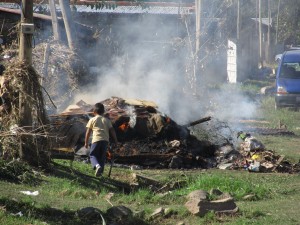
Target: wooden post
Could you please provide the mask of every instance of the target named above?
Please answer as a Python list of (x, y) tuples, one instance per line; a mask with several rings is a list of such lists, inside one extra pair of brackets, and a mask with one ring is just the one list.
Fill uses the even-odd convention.
[[(20, 61), (24, 62), (30, 65), (32, 64), (32, 34), (28, 33), (23, 33), (21, 28), (20, 31), (20, 36), (19, 57)], [(19, 110), (20, 122), (20, 126), (31, 126), (32, 124), (32, 120), (31, 109), (28, 104), (26, 100), (24, 98), (24, 94), (20, 93), (19, 100)], [(33, 2), (31, 1), (22, 0), (22, 5), (21, 24), (23, 23), (27, 23), (32, 24), (33, 22)], [(29, 92), (30, 87), (26, 84), (23, 84), (23, 90), (25, 94)]]
[(195, 54), (197, 58), (198, 56), (198, 55), (200, 48), (200, 37), (201, 33), (200, 30), (201, 24), (200, 26), (201, 18), (201, 0), (195, 0), (195, 5), (196, 27), (196, 39)]
[(259, 13), (258, 11), (259, 15), (259, 54), (260, 66), (263, 67), (262, 49), (262, 15), (260, 14), (262, 14), (261, 10), (262, 12), (261, 5), (261, 0), (259, 0), (258, 6), (259, 8)]
[(52, 19), (52, 24), (54, 40), (61, 40), (61, 36), (60, 34), (58, 22), (57, 17), (56, 9), (55, 5), (55, 1), (53, 0), (49, 0), (49, 6)]
[(69, 0), (59, 0), (59, 2), (61, 9), (64, 22), (66, 32), (68, 41), (69, 48), (72, 50), (74, 50), (75, 35), (74, 34), (74, 26), (73, 22), (71, 18), (71, 13), (70, 4)]
[(271, 2), (272, 1), (268, 0), (268, 27), (267, 42), (267, 57), (266, 55), (267, 62), (270, 62), (271, 61), (270, 54), (271, 56), (270, 51), (270, 29), (271, 23), (270, 25), (271, 21)]
[(203, 0), (195, 0), (195, 11), (196, 29), (196, 35), (195, 39), (196, 39), (195, 45), (194, 64), (194, 76), (195, 82), (193, 85), (194, 92), (196, 92), (197, 86), (198, 77), (199, 69), (199, 63), (200, 45), (200, 40), (201, 30), (200, 32), (201, 24), (201, 1)]
[(50, 52), (50, 44), (48, 43), (46, 43), (44, 54), (43, 62), (42, 73), (42, 78), (40, 82), (41, 86), (43, 82), (43, 78), (47, 77), (48, 75), (48, 64)]
[[(31, 65), (32, 63), (32, 34), (28, 33), (24, 33), (23, 34), (22, 29), (20, 29), (20, 40), (19, 53), (19, 57), (20, 61), (27, 61), (25, 62)], [(30, 1), (22, 0), (21, 23), (27, 23), (32, 24), (33, 22), (33, 1)]]
[(277, 11), (277, 15), (276, 30), (276, 45), (278, 42), (278, 34), (279, 20), (279, 16), (280, 6), (281, 0), (278, 1)]
[(240, 36), (240, 0), (237, 0), (237, 40), (239, 40)]
[[(32, 126), (32, 110), (29, 105), (28, 101), (26, 99), (26, 94), (30, 93), (30, 88), (31, 90), (30, 84), (26, 84), (26, 82), (22, 82), (22, 88), (21, 86), (22, 92), (19, 93), (19, 126), (22, 127)], [(20, 61), (30, 65), (32, 64), (32, 36), (33, 34), (22, 31), (22, 27), (20, 30), (19, 59)], [(21, 27), (23, 23), (33, 24), (33, 2), (31, 1), (22, 0), (21, 15)], [(23, 148), (24, 137), (20, 137), (19, 148), (19, 156), (22, 160), (26, 156)]]

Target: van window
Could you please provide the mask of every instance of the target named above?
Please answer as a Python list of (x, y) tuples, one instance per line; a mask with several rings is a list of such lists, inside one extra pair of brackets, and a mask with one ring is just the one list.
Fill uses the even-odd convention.
[(282, 63), (280, 71), (279, 77), (284, 78), (291, 78), (300, 79), (300, 63), (298, 62), (290, 62), (288, 63)]

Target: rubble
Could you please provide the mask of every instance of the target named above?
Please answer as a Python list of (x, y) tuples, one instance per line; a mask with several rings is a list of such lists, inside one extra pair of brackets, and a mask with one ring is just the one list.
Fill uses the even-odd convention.
[[(144, 168), (180, 168), (205, 167), (205, 161), (203, 159), (210, 153), (212, 157), (215, 148), (213, 144), (204, 141), (200, 141), (195, 137), (191, 135), (188, 128), (191, 124), (181, 126), (167, 116), (159, 112), (155, 103), (148, 101), (132, 99), (125, 99), (114, 97), (102, 101), (106, 110), (105, 114), (112, 122), (117, 134), (120, 144), (113, 149), (116, 156), (115, 163), (140, 165)], [(51, 120), (53, 125), (53, 133), (58, 134), (58, 140), (56, 140), (53, 149), (60, 151), (73, 151), (78, 152), (84, 145), (85, 126), (91, 114), (93, 106), (82, 101), (78, 101), (75, 105), (70, 106), (60, 114), (51, 116)], [(201, 123), (211, 120), (207, 117), (194, 122), (193, 124)]]
[[(247, 170), (250, 172), (299, 172), (299, 167), (290, 163), (284, 162), (282, 156), (277, 155), (274, 151), (265, 149), (264, 145), (249, 133), (239, 132), (238, 137), (241, 141), (240, 146), (236, 147), (230, 142), (221, 145), (217, 145), (207, 141), (199, 140), (196, 136), (191, 134), (189, 127), (206, 122), (211, 121), (211, 117), (205, 117), (185, 125), (179, 125), (169, 117), (158, 111), (158, 107), (154, 102), (134, 99), (124, 99), (117, 97), (112, 97), (103, 101), (106, 110), (105, 114), (112, 122), (120, 142), (113, 150), (115, 166), (123, 165), (130, 169), (137, 167), (138, 169), (149, 168), (155, 168), (162, 169), (166, 168), (177, 169), (203, 168), (204, 169), (215, 167), (222, 169), (230, 169)], [(88, 150), (83, 147), (87, 120), (92, 116), (92, 110), (93, 106), (81, 100), (75, 104), (69, 106), (60, 114), (51, 116), (53, 131), (59, 137), (54, 141), (53, 149), (64, 154), (68, 153), (77, 155), (77, 157), (87, 156)]]

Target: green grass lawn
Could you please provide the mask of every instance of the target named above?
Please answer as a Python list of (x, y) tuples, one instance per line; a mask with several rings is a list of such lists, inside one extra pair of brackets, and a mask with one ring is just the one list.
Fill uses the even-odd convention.
[[(185, 180), (186, 184), (162, 197), (153, 193), (146, 188), (127, 194), (117, 189), (113, 186), (104, 185), (105, 177), (102, 181), (93, 177), (90, 165), (74, 162), (72, 174), (67, 161), (57, 160), (56, 167), (60, 169), (42, 177), (40, 184), (31, 185), (0, 180), (0, 224), (44, 224), (43, 222), (50, 224), (86, 224), (74, 215), (77, 210), (84, 207), (98, 207), (103, 213), (113, 205), (125, 205), (135, 212), (143, 210), (145, 214), (143, 218), (146, 224), (175, 224), (179, 221), (183, 221), (187, 224), (292, 224), (299, 224), (300, 192), (300, 174), (256, 173), (250, 173), (246, 171), (216, 170), (188, 170), (184, 171), (172, 170), (144, 170), (138, 172), (161, 181), (179, 180)], [(217, 188), (224, 192), (229, 192), (234, 198), (240, 210), (239, 214), (234, 217), (217, 217), (211, 214), (201, 218), (192, 215), (183, 207), (186, 200), (185, 196), (193, 190), (202, 189), (208, 191), (212, 188)], [(111, 178), (121, 181), (130, 180), (134, 171), (114, 168)], [(162, 217), (152, 220), (148, 216), (158, 207), (171, 208), (173, 213), (166, 218)], [(39, 196), (30, 196), (24, 195), (19, 191), (39, 191)], [(246, 201), (241, 198), (248, 194), (254, 194), (257, 198), (252, 201)], [(107, 202), (104, 197), (111, 191), (115, 195)], [(22, 217), (12, 216), (18, 212), (22, 212)]]

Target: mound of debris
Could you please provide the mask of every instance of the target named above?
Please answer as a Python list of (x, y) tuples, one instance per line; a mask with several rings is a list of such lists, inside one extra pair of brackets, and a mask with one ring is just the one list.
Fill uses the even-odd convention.
[[(117, 97), (113, 97), (102, 101), (106, 110), (105, 114), (112, 122), (117, 134), (120, 144), (111, 149), (114, 153), (114, 162), (117, 164), (125, 165), (129, 168), (136, 166), (139, 168), (172, 168), (176, 169), (183, 168), (201, 168), (240, 169), (255, 172), (299, 172), (299, 165), (294, 165), (283, 160), (282, 156), (276, 155), (274, 151), (266, 150), (262, 144), (249, 134), (241, 132), (237, 134), (241, 141), (240, 146), (235, 147), (233, 143), (227, 142), (217, 144), (202, 138), (202, 140), (190, 132), (190, 127), (204, 125), (213, 126), (214, 121), (209, 117), (205, 117), (185, 125), (179, 125), (169, 117), (158, 111), (158, 106), (153, 102), (134, 99), (125, 99)], [(53, 127), (53, 137), (55, 134), (59, 137), (53, 143), (53, 154), (59, 155), (74, 154), (80, 158), (86, 158), (89, 154), (88, 149), (84, 148), (85, 127), (89, 119), (92, 115), (92, 110), (93, 106), (83, 101), (79, 101), (75, 105), (71, 105), (64, 111), (57, 115), (52, 115), (51, 119)]]
[[(113, 97), (102, 101), (106, 110), (105, 114), (112, 122), (117, 134), (120, 144), (113, 149), (114, 153), (118, 156), (116, 160), (117, 163), (133, 164), (145, 167), (160, 168), (178, 168), (207, 167), (205, 159), (214, 155), (215, 147), (212, 143), (205, 141), (200, 141), (194, 136), (190, 134), (188, 127), (196, 124), (203, 123), (210, 120), (210, 117), (200, 119), (184, 126), (179, 125), (169, 117), (163, 114), (157, 110), (157, 105), (153, 102), (134, 99), (125, 99)], [(53, 125), (53, 133), (57, 134), (60, 138), (54, 144), (53, 149), (63, 153), (75, 151), (76, 155), (87, 155), (88, 153), (84, 146), (85, 127), (91, 115), (93, 106), (82, 101), (80, 101), (74, 105), (70, 105), (66, 110), (59, 114), (51, 116), (51, 120)]]

